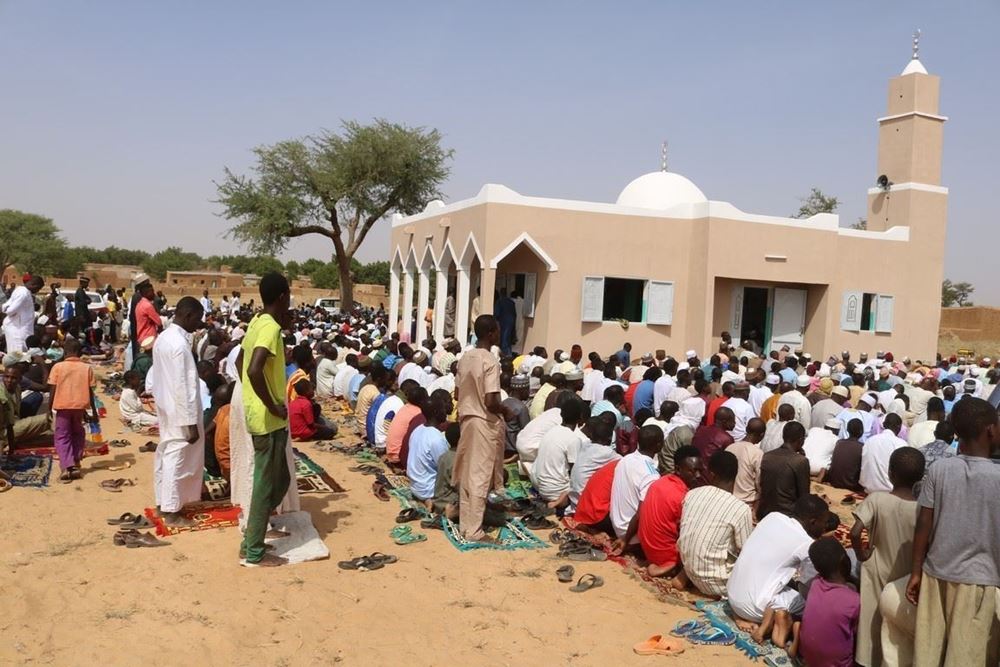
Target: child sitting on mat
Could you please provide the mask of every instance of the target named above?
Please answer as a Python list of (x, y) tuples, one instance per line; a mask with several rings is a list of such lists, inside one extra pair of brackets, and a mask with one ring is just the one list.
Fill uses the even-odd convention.
[(294, 384), (294, 390), (298, 396), (288, 403), (289, 422), (292, 439), (296, 441), (313, 440), (321, 440), (333, 438), (337, 433), (336, 428), (325, 423), (320, 416), (320, 406), (313, 401), (314, 389), (310, 379), (301, 379)]

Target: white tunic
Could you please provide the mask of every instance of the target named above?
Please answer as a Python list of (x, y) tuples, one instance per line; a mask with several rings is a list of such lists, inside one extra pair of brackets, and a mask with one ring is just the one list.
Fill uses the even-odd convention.
[[(191, 349), (191, 335), (176, 324), (171, 324), (156, 340), (153, 349), (153, 380), (151, 389), (157, 405), (160, 429), (160, 440), (154, 459), (155, 499), (162, 512), (177, 512), (186, 505), (200, 500), (203, 480), (204, 460), (204, 447), (203, 410), (195, 361)], [(187, 442), (184, 433), (184, 426), (196, 426), (199, 438), (193, 443)]]
[(6, 316), (2, 326), (7, 342), (8, 351), (22, 351), (26, 349), (25, 342), (26, 338), (32, 335), (34, 324), (34, 298), (30, 291), (24, 285), (19, 285), (13, 291), (10, 297), (0, 308)]

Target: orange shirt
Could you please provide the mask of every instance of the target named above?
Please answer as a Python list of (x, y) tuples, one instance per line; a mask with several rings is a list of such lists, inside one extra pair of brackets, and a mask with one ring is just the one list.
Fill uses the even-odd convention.
[(70, 357), (54, 365), (48, 377), (48, 383), (55, 386), (52, 399), (52, 409), (57, 410), (79, 410), (88, 408), (91, 403), (90, 399), (91, 391), (96, 385), (95, 378), (92, 367), (77, 357)]

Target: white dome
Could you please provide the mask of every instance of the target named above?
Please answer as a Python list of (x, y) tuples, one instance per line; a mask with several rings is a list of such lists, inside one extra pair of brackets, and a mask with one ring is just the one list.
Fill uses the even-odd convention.
[(425, 207), (424, 212), (426, 212), (445, 207), (445, 203), (439, 199), (433, 199), (428, 202)]
[(617, 200), (617, 205), (639, 208), (665, 210), (680, 204), (704, 203), (708, 201), (703, 192), (689, 180), (677, 173), (662, 171), (658, 171), (643, 175), (629, 183), (622, 191)]

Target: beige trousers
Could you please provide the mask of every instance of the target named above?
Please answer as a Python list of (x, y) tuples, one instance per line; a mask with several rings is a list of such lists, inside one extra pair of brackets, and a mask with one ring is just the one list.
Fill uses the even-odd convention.
[(905, 598), (905, 590), (909, 575), (886, 584), (879, 598), (879, 611), (881, 615), (880, 643), (881, 655), (881, 662), (877, 663), (885, 667), (907, 667), (913, 664), (913, 653), (917, 608)]
[(504, 425), (502, 421), (492, 422), (475, 417), (461, 419), (461, 429), (452, 482), (459, 487), (459, 527), (462, 534), (467, 540), (476, 541), (484, 538), (483, 523), (487, 497), (491, 489), (503, 488), (503, 453)]
[(924, 571), (917, 608), (914, 653), (914, 667), (996, 667), (1000, 658), (1000, 624), (996, 612), (996, 587), (954, 583), (936, 579)]

